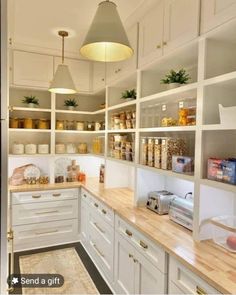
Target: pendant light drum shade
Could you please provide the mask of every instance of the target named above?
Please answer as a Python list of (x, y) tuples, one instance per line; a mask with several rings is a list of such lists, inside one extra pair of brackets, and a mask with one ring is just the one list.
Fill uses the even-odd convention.
[(74, 82), (73, 82), (71, 74), (70, 74), (68, 66), (64, 64), (59, 64), (61, 65), (58, 65), (54, 78), (50, 86), (49, 91), (54, 93), (65, 94), (72, 94), (76, 93)]
[(109, 1), (105, 1), (100, 3), (92, 23), (86, 37), (84, 42), (80, 50), (81, 55), (91, 60), (97, 61), (108, 62), (112, 62), (121, 61), (130, 58), (133, 54), (133, 50), (130, 45), (129, 41), (117, 10), (115, 3)]

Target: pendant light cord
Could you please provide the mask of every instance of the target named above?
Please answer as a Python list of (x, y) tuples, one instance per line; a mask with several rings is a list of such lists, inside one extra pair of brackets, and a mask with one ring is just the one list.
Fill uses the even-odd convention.
[(62, 64), (64, 64), (64, 40), (65, 36), (62, 36)]

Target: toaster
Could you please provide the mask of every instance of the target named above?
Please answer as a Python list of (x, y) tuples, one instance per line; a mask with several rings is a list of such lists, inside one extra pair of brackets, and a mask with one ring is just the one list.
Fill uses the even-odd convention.
[(146, 205), (147, 208), (161, 215), (166, 214), (168, 214), (169, 210), (169, 206), (171, 201), (176, 197), (175, 195), (165, 190), (161, 190), (163, 191), (154, 191), (149, 193), (148, 195), (148, 199)]

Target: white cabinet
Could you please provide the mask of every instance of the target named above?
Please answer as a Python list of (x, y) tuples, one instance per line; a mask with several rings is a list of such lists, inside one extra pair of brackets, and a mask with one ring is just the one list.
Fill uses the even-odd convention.
[(140, 20), (139, 25), (139, 68), (151, 62), (164, 54), (166, 54), (187, 42), (197, 37), (199, 33), (200, 7), (200, 0), (159, 0), (157, 4)]
[(234, 0), (202, 0), (201, 9), (201, 33), (203, 33), (207, 32), (216, 27), (221, 25), (231, 19), (236, 17), (236, 1)]
[(163, 30), (164, 12), (164, 0), (158, 0), (156, 5), (147, 13), (145, 15), (139, 22), (139, 67), (143, 66), (143, 65), (147, 64), (162, 55)]
[[(195, 38), (199, 35), (200, 6), (200, 0), (165, 0), (164, 21), (164, 29), (163, 46), (164, 54), (166, 54), (172, 50), (190, 41)], [(188, 13), (183, 13), (186, 11)]]
[(53, 57), (51, 56), (33, 53), (20, 51), (13, 51), (13, 84), (17, 86), (22, 86), (42, 88), (48, 88), (51, 81), (53, 77)]
[(93, 91), (96, 92), (96, 91), (101, 89), (105, 87), (105, 73), (106, 67), (105, 63), (101, 62), (94, 62), (93, 65)]
[(210, 286), (210, 285), (193, 273), (179, 262), (175, 259), (172, 257), (170, 257), (169, 264), (169, 294), (221, 294), (217, 290)]
[(87, 227), (88, 213), (88, 206), (86, 198), (87, 198), (86, 193), (82, 193), (81, 196), (81, 213), (80, 217), (81, 219), (80, 224), (80, 228), (81, 240), (84, 246), (86, 246), (88, 241), (88, 231)]
[[(82, 92), (89, 92), (91, 89), (90, 80), (91, 82), (91, 63), (88, 61), (79, 60), (75, 59), (65, 58), (64, 64), (65, 63), (69, 67), (71, 75), (76, 87), (77, 91)], [(55, 57), (54, 64), (54, 74), (56, 70), (58, 65), (61, 64), (61, 58), (57, 57)]]
[(127, 30), (128, 39), (129, 39), (131, 46), (132, 47), (134, 51), (134, 55), (129, 59), (124, 61), (112, 63), (107, 63), (107, 80), (108, 84), (113, 82), (113, 81), (121, 78), (121, 77), (126, 75), (136, 70), (137, 68), (137, 64), (138, 38), (138, 25), (136, 24), (128, 29)]

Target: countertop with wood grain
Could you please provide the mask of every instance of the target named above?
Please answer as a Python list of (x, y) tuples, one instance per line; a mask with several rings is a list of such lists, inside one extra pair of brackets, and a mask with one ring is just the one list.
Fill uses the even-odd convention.
[(26, 185), (15, 187), (10, 187), (10, 192), (20, 192), (42, 190), (74, 188), (84, 187), (94, 196), (114, 210), (117, 214), (152, 240), (163, 247), (167, 253), (173, 256), (220, 292), (226, 294), (236, 294), (236, 255), (228, 252), (222, 248), (216, 245), (211, 241), (195, 242), (192, 237), (192, 233), (189, 231), (169, 220), (168, 216), (163, 216), (156, 214), (145, 208), (134, 207), (133, 202), (134, 192), (127, 188), (105, 189), (103, 185), (98, 183), (97, 179), (88, 179), (86, 183), (72, 183), (60, 184), (38, 185)]

